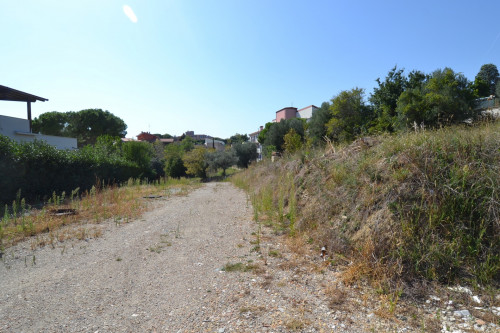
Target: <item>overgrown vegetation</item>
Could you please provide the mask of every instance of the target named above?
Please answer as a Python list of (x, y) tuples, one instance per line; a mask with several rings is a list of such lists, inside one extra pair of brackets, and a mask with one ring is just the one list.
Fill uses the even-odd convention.
[(500, 146), (500, 123), (486, 123), (472, 128), (457, 126), (434, 130), (423, 130), (359, 139), (348, 145), (332, 145), (314, 150), (304, 149), (296, 154), (272, 163), (266, 160), (232, 177), (234, 183), (250, 192), (258, 210), (254, 215), (279, 232), (286, 232), (295, 237), (304, 237), (320, 248), (325, 244), (331, 253), (349, 257), (353, 262), (345, 273), (346, 281), (367, 277), (377, 282), (382, 289), (389, 288), (417, 279), (447, 283), (464, 282), (498, 285), (500, 274)]
[[(474, 82), (470, 81), (461, 73), (454, 71), (450, 68), (438, 69), (428, 74), (414, 69), (407, 74), (396, 66), (390, 70), (384, 80), (376, 79), (378, 85), (366, 99), (364, 89), (356, 87), (352, 89), (340, 91), (313, 113), (312, 118), (306, 123), (301, 119), (293, 118), (267, 124), (259, 134), (258, 140), (263, 146), (264, 156), (270, 157), (273, 152), (294, 154), (300, 146), (321, 146), (327, 141), (339, 143), (352, 141), (361, 136), (374, 135), (385, 133), (403, 132), (410, 128), (437, 128), (472, 121), (482, 117), (481, 111), (475, 109), (478, 105), (478, 98), (494, 94), (497, 89), (500, 78), (496, 65), (488, 64), (482, 66)], [(286, 137), (289, 143), (284, 143)]]
[(78, 187), (81, 191), (90, 190), (97, 181), (108, 185), (126, 183), (129, 178), (157, 179), (163, 175), (157, 173), (153, 167), (155, 152), (151, 144), (142, 142), (133, 142), (123, 143), (117, 138), (106, 136), (99, 137), (95, 145), (88, 145), (78, 150), (70, 151), (59, 150), (43, 141), (18, 143), (4, 136), (0, 136), (0, 168), (2, 172), (0, 179), (0, 204), (11, 204), (19, 190), (23, 197), (30, 202), (46, 200), (55, 191), (59, 196), (63, 191), (67, 193)]

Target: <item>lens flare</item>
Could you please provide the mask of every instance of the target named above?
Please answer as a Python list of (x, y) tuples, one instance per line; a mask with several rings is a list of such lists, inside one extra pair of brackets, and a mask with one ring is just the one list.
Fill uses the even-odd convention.
[(137, 17), (130, 6), (126, 5), (124, 5), (123, 8), (123, 10), (125, 14), (133, 23), (137, 23), (138, 20)]

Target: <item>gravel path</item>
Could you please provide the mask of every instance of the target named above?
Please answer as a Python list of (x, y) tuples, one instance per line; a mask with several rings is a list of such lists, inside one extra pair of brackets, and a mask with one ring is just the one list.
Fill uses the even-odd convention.
[[(474, 330), (496, 332), (495, 317), (489, 321), (475, 322), (473, 317), (456, 317), (453, 311), (462, 309), (459, 304), (451, 306), (447, 299), (429, 301), (427, 308), (411, 306), (392, 315), (380, 305), (380, 296), (366, 286), (346, 286), (339, 282), (339, 272), (320, 259), (315, 249), (305, 244), (293, 244), (289, 238), (275, 235), (271, 229), (263, 228), (260, 240), (261, 254), (255, 252), (257, 226), (252, 220), (252, 209), (245, 194), (228, 183), (207, 183), (187, 196), (156, 200), (154, 209), (131, 223), (117, 225), (111, 221), (101, 224), (103, 235), (96, 239), (66, 241), (53, 248), (48, 246), (32, 251), (29, 240), (9, 249), (0, 264), (0, 332), (302, 332), (440, 332), (444, 325), (457, 332)], [(220, 270), (228, 263), (241, 265), (239, 270), (232, 272)], [(491, 309), (484, 309), (485, 316), (492, 316)]]
[(134, 332), (191, 330), (196, 331), (211, 314), (210, 310), (224, 286), (231, 283), (236, 277), (219, 271), (227, 262), (240, 261), (249, 254), (248, 243), (241, 238), (250, 236), (252, 225), (245, 194), (226, 183), (207, 185), (185, 197), (174, 197), (160, 203), (155, 210), (145, 214), (141, 220), (119, 226), (109, 223), (102, 237), (90, 240), (69, 242), (55, 249), (47, 247), (31, 252), (27, 242), (9, 250), (0, 267), (0, 332)]

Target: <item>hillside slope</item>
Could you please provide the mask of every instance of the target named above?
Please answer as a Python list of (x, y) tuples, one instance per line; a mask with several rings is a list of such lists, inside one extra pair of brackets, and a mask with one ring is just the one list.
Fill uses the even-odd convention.
[(234, 179), (236, 184), (247, 188), (253, 195), (255, 204), (266, 222), (274, 225), (277, 232), (300, 233), (319, 248), (325, 245), (332, 255), (346, 256), (355, 261), (350, 270), (352, 275), (366, 276), (385, 281), (411, 281), (415, 279), (448, 283), (464, 281), (498, 285), (500, 276), (500, 123), (472, 127), (454, 127), (433, 131), (360, 139), (347, 146), (330, 146), (324, 151), (303, 151), (298, 155), (282, 159), (274, 163), (266, 161), (257, 164)]

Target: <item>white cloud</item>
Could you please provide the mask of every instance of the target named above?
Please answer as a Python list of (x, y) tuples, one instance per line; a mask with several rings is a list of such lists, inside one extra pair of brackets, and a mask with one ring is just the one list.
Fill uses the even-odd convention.
[(130, 6), (126, 5), (124, 5), (123, 8), (123, 10), (125, 14), (133, 23), (137, 23), (138, 20), (137, 17)]

